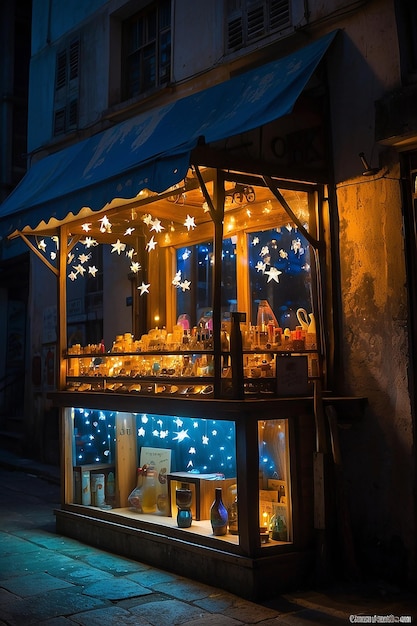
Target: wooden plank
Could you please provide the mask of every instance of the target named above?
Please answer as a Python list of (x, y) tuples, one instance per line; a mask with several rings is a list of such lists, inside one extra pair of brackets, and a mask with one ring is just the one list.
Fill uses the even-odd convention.
[(136, 427), (135, 416), (131, 413), (118, 412), (116, 416), (116, 456), (117, 462), (115, 476), (116, 506), (121, 506), (123, 507), (128, 505), (128, 497), (131, 492), (136, 486), (136, 472), (138, 463), (137, 454)]

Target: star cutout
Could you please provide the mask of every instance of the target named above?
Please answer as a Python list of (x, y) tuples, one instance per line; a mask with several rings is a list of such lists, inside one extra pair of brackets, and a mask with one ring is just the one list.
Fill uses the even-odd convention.
[(77, 272), (83, 276), (86, 270), (86, 269), (83, 265), (79, 264), (76, 266), (74, 266), (74, 268)]
[(260, 240), (259, 241), (259, 237), (255, 236), (252, 241), (252, 245), (254, 246), (258, 244)]
[(93, 246), (97, 246), (98, 244), (98, 243), (94, 238), (88, 237), (82, 242), (87, 248), (89, 248)]
[(69, 277), (71, 281), (75, 281), (77, 277), (77, 274), (73, 272), (72, 272), (67, 276)]
[(195, 222), (195, 218), (190, 216), (189, 217), (188, 213), (185, 221), (184, 224), (189, 232), (190, 228), (194, 229), (196, 226)]
[(134, 227), (131, 227), (127, 228), (124, 234), (126, 236), (130, 235), (134, 232), (135, 228)]
[(190, 453), (188, 454), (196, 454), (196, 450), (195, 447), (191, 447), (188, 452)]
[(176, 441), (181, 442), (183, 441), (187, 438), (191, 438), (190, 437), (188, 434), (188, 430), (181, 430), (183, 431), (175, 432), (175, 435), (177, 436), (173, 437), (173, 441), (178, 440)]
[(263, 246), (259, 254), (261, 255), (259, 256), (265, 256), (269, 254), (269, 250), (268, 246)]
[(88, 271), (88, 273), (95, 277), (97, 272), (98, 272), (98, 268), (97, 268), (94, 266), (89, 266)]
[(101, 222), (100, 231), (103, 232), (111, 232), (111, 224), (107, 217), (108, 216), (105, 216), (99, 220)]
[(288, 253), (282, 249), (280, 249), (279, 254), (280, 258), (284, 259), (288, 259)]
[(157, 244), (156, 240), (155, 242), (153, 235), (146, 245), (146, 250), (147, 248), (149, 253), (152, 250), (154, 250)]
[(143, 216), (143, 222), (147, 225), (149, 226), (151, 223), (153, 218), (152, 217), (150, 214), (147, 214)]
[(151, 231), (153, 230), (158, 233), (162, 231), (164, 228), (161, 223), (159, 219), (156, 218), (149, 223), (152, 224)]
[(130, 249), (126, 251), (126, 256), (131, 259), (132, 259), (134, 254), (135, 254), (135, 252), (134, 248), (130, 248)]
[(191, 282), (187, 280), (185, 280), (179, 284), (179, 286), (182, 290), (184, 293), (186, 290), (190, 290), (190, 288)]
[(130, 267), (131, 271), (134, 273), (138, 273), (138, 272), (141, 267), (140, 263), (138, 262), (133, 262)]
[(46, 249), (46, 244), (43, 238), (39, 243), (38, 241), (38, 249), (42, 250), (44, 253)]
[(51, 260), (55, 260), (57, 256), (57, 253), (53, 251), (50, 254), (50, 256)]
[(181, 279), (181, 270), (178, 270), (174, 277), (172, 281), (172, 284), (177, 287), (181, 286), (180, 285)]
[(88, 261), (91, 256), (91, 254), (89, 254), (87, 255), (83, 253), (79, 255), (78, 258), (82, 264), (86, 263)]
[(268, 277), (267, 283), (268, 283), (272, 280), (276, 281), (275, 282), (279, 283), (279, 275), (283, 273), (274, 267), (270, 267), (270, 269), (264, 272)]
[(183, 424), (183, 420), (182, 420), (178, 417), (177, 416), (175, 420), (173, 420), (174, 422), (177, 426), (179, 429)]
[(91, 229), (92, 223), (84, 223), (82, 226), (82, 230), (85, 232), (89, 232)]
[(266, 267), (266, 263), (259, 261), (256, 265), (255, 267), (258, 272), (262, 271), (264, 274)]
[(208, 445), (209, 441), (209, 438), (206, 436), (202, 436), (202, 444), (204, 445)]
[(145, 293), (149, 293), (149, 290), (150, 284), (144, 284), (143, 280), (142, 283), (138, 288), (140, 291), (140, 296), (141, 296)]
[(67, 263), (68, 265), (71, 264), (75, 257), (76, 256), (72, 253), (69, 253), (67, 259)]
[(111, 243), (112, 247), (111, 253), (116, 252), (120, 255), (120, 253), (126, 249), (126, 244), (117, 239), (117, 242), (112, 244)]
[(145, 429), (142, 427), (140, 427), (137, 432), (138, 436), (144, 437), (146, 433)]

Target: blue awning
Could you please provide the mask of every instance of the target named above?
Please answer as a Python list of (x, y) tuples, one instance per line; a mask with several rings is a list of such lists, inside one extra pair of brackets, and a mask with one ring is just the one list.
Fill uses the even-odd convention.
[(260, 127), (291, 112), (296, 102), (335, 36), (332, 32), (291, 55), (267, 64), (202, 91), (140, 115), (49, 156), (35, 163), (12, 193), (0, 206), (0, 230), (5, 236), (26, 227), (34, 230), (42, 220), (47, 223), (52, 217), (61, 222), (70, 215), (77, 215), (85, 206), (96, 212), (115, 198), (132, 199), (144, 188), (160, 193), (185, 178), (189, 166), (191, 153), (201, 138), (208, 144)]

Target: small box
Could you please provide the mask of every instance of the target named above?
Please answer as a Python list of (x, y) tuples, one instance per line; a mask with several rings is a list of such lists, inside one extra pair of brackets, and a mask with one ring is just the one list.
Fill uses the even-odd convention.
[(236, 478), (225, 479), (216, 474), (192, 474), (188, 472), (176, 472), (168, 474), (168, 499), (171, 505), (171, 516), (175, 517), (177, 513), (176, 497), (175, 494), (176, 490), (184, 487), (190, 489), (192, 493), (192, 503), (191, 508), (193, 519), (197, 520), (205, 520), (210, 518), (210, 509), (215, 497), (215, 488), (222, 488), (223, 493), (222, 496), (223, 502), (226, 507), (230, 504), (228, 501), (228, 488), (236, 483)]

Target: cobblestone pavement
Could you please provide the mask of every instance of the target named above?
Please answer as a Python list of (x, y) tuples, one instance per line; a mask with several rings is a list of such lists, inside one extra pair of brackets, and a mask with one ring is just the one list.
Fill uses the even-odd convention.
[(53, 510), (59, 508), (60, 488), (57, 468), (49, 468), (24, 459), (18, 459), (0, 449), (0, 625), (17, 626), (73, 626), (77, 624), (85, 626), (169, 626), (177, 624), (199, 626), (236, 626), (254, 624), (265, 626), (303, 626), (322, 625), (337, 626), (350, 623), (394, 623), (394, 617), (411, 619), (400, 623), (417, 623), (417, 597), (383, 584), (351, 585), (334, 585), (331, 589), (295, 592), (281, 595), (266, 603), (250, 602), (226, 592), (144, 564), (108, 553), (56, 534)]

